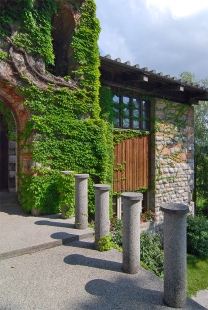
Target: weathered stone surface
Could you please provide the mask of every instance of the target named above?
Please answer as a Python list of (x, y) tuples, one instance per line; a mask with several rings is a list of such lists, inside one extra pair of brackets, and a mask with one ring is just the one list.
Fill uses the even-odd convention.
[(127, 193), (129, 192), (121, 194), (123, 205), (123, 262), (123, 271), (127, 273), (134, 274), (138, 272), (140, 267), (140, 220), (141, 204), (143, 195), (139, 193)]
[(110, 231), (109, 214), (109, 196), (110, 186), (106, 184), (96, 184), (94, 185), (95, 193), (95, 248), (99, 248), (97, 242), (102, 238), (109, 235)]
[(164, 213), (164, 300), (167, 305), (171, 307), (177, 308), (181, 308), (185, 306), (186, 302), (186, 238), (186, 215), (189, 211), (189, 207), (187, 205), (176, 203), (172, 203), (168, 204), (161, 205), (161, 209)]
[[(151, 192), (150, 208), (157, 210), (158, 206), (165, 202), (182, 202), (186, 204), (190, 207), (190, 211), (193, 210), (192, 204), (189, 193), (194, 187), (194, 151), (193, 136), (194, 130), (193, 125), (193, 108), (187, 106), (187, 111), (186, 128), (176, 128), (169, 126), (170, 130), (175, 130), (171, 137), (171, 133), (166, 136), (164, 134), (161, 130), (155, 133), (155, 156), (152, 160), (152, 180), (156, 180), (155, 187), (155, 193)], [(164, 102), (158, 100), (156, 104), (155, 116), (161, 117), (163, 114), (163, 110)], [(156, 212), (156, 217), (159, 222), (160, 220), (160, 212)], [(181, 155), (174, 162), (174, 157), (170, 157), (179, 154)], [(161, 146), (164, 145), (164, 141), (166, 141), (166, 147), (161, 150)], [(192, 152), (187, 152), (190, 148)], [(159, 181), (157, 179), (159, 173)]]
[(76, 174), (74, 175), (75, 179), (75, 227), (78, 229), (86, 229), (88, 226), (88, 182), (89, 174)]

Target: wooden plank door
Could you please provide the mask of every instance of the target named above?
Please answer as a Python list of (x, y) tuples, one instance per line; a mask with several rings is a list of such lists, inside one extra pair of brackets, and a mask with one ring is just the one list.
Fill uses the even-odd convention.
[(134, 191), (142, 187), (148, 187), (149, 183), (149, 177), (150, 173), (149, 164), (149, 153), (150, 136), (142, 136), (140, 137), (135, 137), (132, 139), (128, 139), (122, 142), (115, 146), (114, 151), (114, 192)]

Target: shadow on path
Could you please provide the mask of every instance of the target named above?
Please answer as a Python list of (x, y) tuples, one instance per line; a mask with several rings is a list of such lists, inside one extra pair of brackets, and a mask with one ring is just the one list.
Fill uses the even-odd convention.
[(69, 223), (65, 223), (57, 222), (46, 220), (39, 220), (34, 223), (37, 225), (41, 225), (52, 226), (59, 227), (70, 228), (74, 228), (74, 224)]
[(118, 272), (122, 272), (122, 264), (117, 262), (111, 261), (95, 258), (93, 258), (78, 254), (74, 254), (67, 256), (64, 259), (65, 264), (76, 265), (74, 266), (78, 265), (83, 266), (90, 267), (107, 270)]
[(28, 217), (28, 214), (25, 214), (21, 206), (18, 202), (17, 195), (16, 193), (0, 192), (0, 212), (6, 213), (10, 215), (16, 215), (26, 217)]
[[(152, 276), (146, 273), (142, 272), (140, 277), (139, 273), (133, 277), (128, 275), (121, 275), (115, 276), (113, 282), (108, 281), (103, 279), (95, 279), (88, 282), (85, 286), (86, 292), (97, 297), (97, 299), (92, 302), (89, 301), (80, 305), (80, 309), (126, 309), (130, 310), (137, 309), (149, 310), (168, 309), (174, 309), (164, 304), (163, 299), (163, 291), (162, 282), (159, 283), (158, 288), (155, 288), (155, 279), (152, 278)], [(189, 298), (187, 298), (187, 303), (184, 309), (191, 310), (205, 310), (205, 308)]]

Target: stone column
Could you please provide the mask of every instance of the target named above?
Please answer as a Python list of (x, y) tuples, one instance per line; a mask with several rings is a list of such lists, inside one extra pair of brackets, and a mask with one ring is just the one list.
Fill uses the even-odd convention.
[(75, 179), (75, 228), (80, 229), (84, 229), (88, 228), (88, 182), (89, 174), (76, 174), (74, 175)]
[(140, 221), (141, 205), (143, 196), (141, 193), (131, 192), (126, 192), (121, 195), (122, 199), (123, 207), (123, 264), (122, 268), (124, 272), (131, 274), (138, 273), (140, 266)]
[(101, 238), (106, 236), (109, 235), (110, 231), (109, 214), (109, 197), (110, 185), (104, 184), (94, 184), (95, 194), (95, 248), (98, 249), (97, 243), (100, 239)]
[(181, 308), (185, 306), (186, 302), (186, 261), (187, 243), (186, 220), (186, 215), (189, 211), (188, 206), (180, 203), (167, 203), (162, 205), (160, 209), (164, 212), (164, 302), (169, 306), (175, 308)]

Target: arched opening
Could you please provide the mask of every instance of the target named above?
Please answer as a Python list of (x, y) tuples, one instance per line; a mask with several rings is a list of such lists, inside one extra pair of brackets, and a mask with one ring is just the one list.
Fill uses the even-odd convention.
[(53, 28), (52, 32), (54, 52), (55, 56), (55, 66), (48, 66), (51, 73), (57, 76), (64, 76), (71, 75), (72, 70), (74, 70), (76, 65), (75, 61), (73, 59), (73, 52), (71, 46), (70, 46), (74, 32), (75, 28), (75, 22), (74, 17), (72, 13), (67, 5), (62, 5), (58, 11), (58, 15), (54, 15), (52, 22)]
[(27, 164), (25, 157), (29, 155), (25, 155), (26, 151), (20, 145), (20, 140), (16, 141), (16, 137), (20, 134), (24, 132), (25, 125), (28, 121), (30, 117), (30, 114), (26, 107), (23, 105), (24, 99), (17, 94), (15, 87), (12, 87), (9, 83), (5, 83), (0, 80), (0, 133), (1, 137), (0, 146), (0, 191), (16, 192), (18, 188), (17, 169), (21, 168), (20, 172), (21, 171), (25, 172), (24, 164)]
[[(16, 190), (16, 161), (17, 163), (16, 156), (16, 142), (14, 141), (15, 123), (13, 116), (10, 110), (4, 105), (2, 101), (0, 101), (0, 158), (0, 191), (4, 191), (15, 192)], [(11, 130), (13, 131), (11, 138)], [(10, 125), (10, 131), (8, 129)]]
[(8, 152), (9, 146), (8, 136), (8, 131), (5, 124), (3, 122), (3, 116), (4, 115), (0, 114), (0, 191), (8, 191), (9, 187), (9, 177), (8, 179), (9, 173), (9, 156), (8, 158), (9, 150)]

